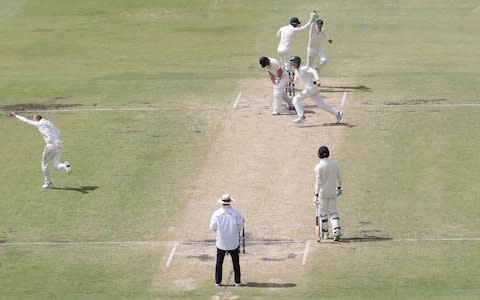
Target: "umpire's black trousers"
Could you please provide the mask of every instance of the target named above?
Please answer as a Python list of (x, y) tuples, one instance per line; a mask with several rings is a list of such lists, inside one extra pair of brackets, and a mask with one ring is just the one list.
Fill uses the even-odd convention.
[(231, 255), (233, 266), (235, 283), (241, 283), (240, 263), (239, 261), (240, 245), (239, 247), (233, 250), (222, 250), (217, 248), (216, 270), (215, 273), (215, 283), (219, 285), (222, 281), (222, 274), (223, 264), (225, 256), (227, 253)]

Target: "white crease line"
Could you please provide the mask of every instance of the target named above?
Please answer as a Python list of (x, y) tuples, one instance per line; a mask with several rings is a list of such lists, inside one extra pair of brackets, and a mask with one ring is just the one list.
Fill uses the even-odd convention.
[[(304, 254), (304, 251), (248, 251), (244, 254), (242, 253), (241, 255), (247, 255), (245, 254), (252, 255), (262, 255), (266, 254), (273, 255), (297, 254)], [(216, 252), (211, 251), (209, 252), (198, 253), (186, 252), (178, 252), (174, 254), (177, 256), (185, 256), (200, 257), (204, 255), (209, 255), (213, 256), (216, 255)]]
[(344, 92), (343, 95), (341, 103), (342, 108), (343, 107), (346, 101), (347, 97), (347, 92)]
[(178, 242), (175, 242), (169, 256), (167, 261), (166, 264), (167, 269), (170, 265), (172, 261), (176, 251), (177, 245), (178, 247)]
[(409, 104), (387, 105), (389, 104), (371, 105), (367, 104), (361, 105), (352, 105), (348, 107), (355, 108), (419, 108), (423, 107), (432, 108), (438, 107), (436, 108), (453, 108), (474, 107), (480, 107), (480, 104), (476, 103), (466, 103), (462, 104)]
[(239, 94), (238, 94), (232, 107), (232, 109), (235, 109), (237, 106), (240, 100), (242, 94), (240, 91)]
[(474, 238), (429, 238), (417, 239), (413, 238), (399, 239), (393, 239), (393, 241), (413, 242), (428, 241), (480, 241), (480, 238), (478, 238), (472, 237)]
[(306, 243), (305, 249), (303, 255), (302, 265), (305, 265), (307, 260), (308, 255), (311, 242), (311, 240), (308, 240)]
[[(0, 247), (5, 246), (63, 246), (104, 245), (153, 245), (158, 244), (173, 243), (185, 245), (211, 245), (216, 243), (213, 241), (172, 241), (168, 240), (146, 241), (106, 241), (90, 242), (86, 241), (72, 242), (7, 242), (9, 241), (2, 242), (0, 239)], [(385, 239), (378, 241), (385, 242), (393, 241), (400, 242), (409, 242), (414, 241), (414, 242), (437, 241), (480, 241), (480, 237), (462, 237), (440, 238), (399, 238), (379, 237)], [(316, 240), (289, 240), (267, 241), (255, 240), (257, 241), (249, 241), (248, 244), (256, 244), (268, 246), (268, 245), (281, 244), (294, 244), (312, 242), (316, 242)], [(355, 238), (352, 238), (352, 242), (355, 242)], [(370, 240), (374, 241), (375, 237)], [(347, 237), (345, 241), (349, 241)], [(362, 242), (360, 239), (358, 242)], [(368, 243), (368, 240), (364, 241)]]

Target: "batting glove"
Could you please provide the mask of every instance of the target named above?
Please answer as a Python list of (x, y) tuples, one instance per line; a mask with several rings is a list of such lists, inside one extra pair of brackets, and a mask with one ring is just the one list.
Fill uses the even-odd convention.
[(319, 198), (318, 200), (318, 195), (315, 195), (313, 198), (313, 204), (315, 207), (319, 205), (320, 203)]
[(341, 188), (340, 186), (336, 188), (336, 195), (339, 196), (342, 194), (342, 186)]

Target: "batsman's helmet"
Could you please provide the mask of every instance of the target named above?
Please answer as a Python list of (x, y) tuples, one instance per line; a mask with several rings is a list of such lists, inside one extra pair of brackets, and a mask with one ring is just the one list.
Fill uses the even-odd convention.
[(319, 19), (317, 21), (316, 19), (316, 24), (319, 26), (323, 26), (324, 23), (323, 20)]
[(296, 25), (300, 24), (300, 22), (298, 18), (297, 17), (293, 17), (290, 19), (290, 23), (291, 25), (296, 24)]
[(290, 60), (291, 64), (295, 64), (300, 65), (301, 63), (301, 58), (297, 56), (294, 56), (290, 58)]
[(262, 68), (264, 68), (269, 65), (270, 62), (268, 57), (264, 57), (264, 56), (260, 58), (259, 61), (260, 64)]
[(318, 150), (318, 154), (319, 158), (325, 158), (329, 157), (329, 150), (327, 146), (321, 146)]

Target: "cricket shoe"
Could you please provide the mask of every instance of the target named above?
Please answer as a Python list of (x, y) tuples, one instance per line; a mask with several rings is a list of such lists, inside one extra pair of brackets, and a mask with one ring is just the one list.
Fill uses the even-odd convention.
[(302, 123), (306, 121), (306, 118), (303, 114), (302, 116), (300, 116), (296, 119), (292, 121), (295, 123)]
[(280, 112), (276, 111), (273, 111), (272, 114), (272, 116), (275, 116), (280, 115)]
[(51, 182), (45, 182), (42, 186), (43, 189), (49, 189), (53, 188), (53, 183)]
[(235, 283), (235, 287), (239, 288), (240, 286), (241, 288), (241, 283)]
[(340, 241), (340, 238), (342, 235), (340, 230), (338, 230), (334, 232), (334, 235), (333, 240), (336, 241)]
[(341, 120), (343, 116), (343, 112), (339, 111), (338, 112), (336, 116), (336, 122), (337, 124), (340, 123)]
[(67, 175), (70, 175), (72, 171), (71, 164), (67, 161), (64, 162), (65, 167), (65, 171)]
[(222, 285), (219, 283), (215, 283), (216, 288), (217, 287), (220, 287)]

